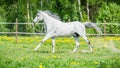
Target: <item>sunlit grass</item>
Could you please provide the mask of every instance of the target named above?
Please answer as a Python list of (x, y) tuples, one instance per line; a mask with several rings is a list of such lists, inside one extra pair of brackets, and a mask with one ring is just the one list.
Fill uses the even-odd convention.
[[(90, 53), (89, 50), (89, 49), (86, 43), (83, 39), (80, 39), (80, 44), (81, 44), (76, 53), (71, 53), (73, 49), (75, 46), (74, 39), (71, 37), (66, 37), (62, 38), (60, 37), (56, 38), (56, 51), (53, 55), (52, 50), (52, 46), (51, 39), (47, 40), (43, 45), (43, 47), (42, 45), (36, 53), (34, 50), (34, 49), (42, 39), (43, 37), (44, 36), (40, 37), (39, 36), (27, 37), (19, 36), (18, 39), (18, 43), (16, 43), (15, 38), (16, 37), (6, 36), (0, 36), (0, 68), (115, 68), (120, 67), (120, 52), (114, 50), (119, 50), (120, 48), (120, 37), (109, 37), (111, 36), (103, 37), (88, 37), (92, 44), (94, 53)], [(88, 50), (88, 52), (82, 52), (85, 51)]]

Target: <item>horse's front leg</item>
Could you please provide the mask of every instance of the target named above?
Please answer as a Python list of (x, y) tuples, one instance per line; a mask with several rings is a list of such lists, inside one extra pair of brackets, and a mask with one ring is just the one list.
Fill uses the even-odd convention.
[(52, 34), (47, 34), (44, 38), (37, 46), (34, 50), (37, 51), (40, 46), (48, 39), (53, 36), (50, 35)]
[(52, 53), (56, 52), (55, 51), (55, 39), (56, 38), (52, 37)]

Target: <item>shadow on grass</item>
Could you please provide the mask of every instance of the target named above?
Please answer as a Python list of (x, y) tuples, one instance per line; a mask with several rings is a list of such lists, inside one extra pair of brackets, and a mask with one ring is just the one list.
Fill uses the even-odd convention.
[(33, 52), (42, 53), (50, 53), (50, 51), (35, 51)]
[(81, 53), (82, 54), (93, 54), (95, 52), (83, 51), (81, 50), (77, 51), (74, 53), (73, 52), (69, 50), (67, 50), (63, 51), (65, 50), (57, 51), (54, 53), (52, 53), (52, 51), (45, 50), (41, 50), (41, 52), (39, 49), (38, 51), (34, 51), (34, 53), (44, 53), (51, 54), (49, 53), (54, 54), (65, 54), (63, 53), (72, 54)]

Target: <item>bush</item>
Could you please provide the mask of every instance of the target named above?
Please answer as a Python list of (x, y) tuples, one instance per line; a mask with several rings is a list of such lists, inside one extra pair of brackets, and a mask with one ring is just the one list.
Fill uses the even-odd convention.
[[(109, 4), (105, 3), (104, 3), (100, 9), (97, 16), (97, 22), (100, 23), (106, 21), (106, 23), (120, 23), (120, 6), (115, 3), (107, 3)], [(120, 31), (120, 30), (118, 30), (120, 27), (120, 26), (108, 25), (106, 29), (107, 31), (105, 32), (110, 33), (118, 33), (119, 35)]]

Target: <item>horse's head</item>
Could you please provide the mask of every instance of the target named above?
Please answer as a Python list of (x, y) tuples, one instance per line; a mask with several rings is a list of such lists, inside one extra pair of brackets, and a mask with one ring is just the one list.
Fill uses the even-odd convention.
[(36, 16), (33, 21), (33, 23), (36, 23), (43, 19), (42, 13), (43, 12), (39, 10)]

